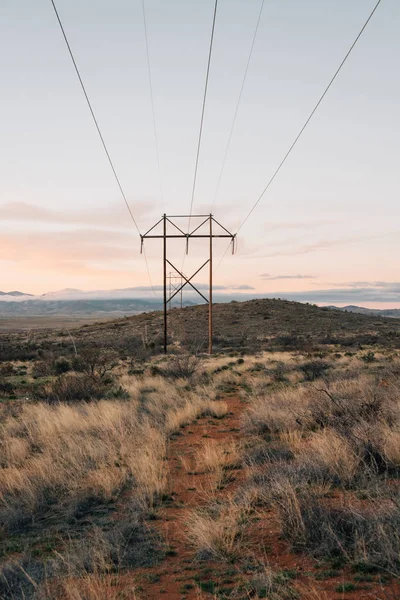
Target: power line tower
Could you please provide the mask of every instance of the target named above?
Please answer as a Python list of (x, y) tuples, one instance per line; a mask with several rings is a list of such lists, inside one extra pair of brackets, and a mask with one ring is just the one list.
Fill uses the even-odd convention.
[[(212, 214), (206, 215), (176, 215), (168, 216), (164, 214), (160, 220), (141, 236), (141, 250), (145, 239), (163, 239), (163, 287), (164, 295), (163, 299), (164, 321), (164, 352), (167, 353), (167, 339), (168, 333), (167, 312), (168, 306), (172, 299), (188, 285), (209, 305), (208, 329), (209, 347), (209, 353), (212, 354), (213, 348), (212, 340), (213, 324), (212, 290), (213, 282), (213, 238), (227, 238), (231, 240), (233, 254), (235, 249), (235, 235), (230, 232), (214, 218)], [(167, 239), (185, 239), (187, 255), (189, 250), (189, 240), (194, 239), (209, 239), (209, 257), (191, 276), (187, 277), (167, 258)], [(209, 264), (209, 292), (208, 299), (193, 283), (194, 277)], [(167, 290), (167, 265), (181, 277), (183, 282), (168, 295)], [(201, 222), (186, 234), (172, 219), (186, 218), (196, 223)], [(217, 232), (215, 226), (219, 227)]]
[[(173, 272), (169, 272), (168, 276), (169, 288), (169, 297), (171, 298), (173, 292), (177, 291), (178, 293), (180, 304), (181, 310), (183, 306), (183, 286), (182, 288), (183, 279), (181, 275), (177, 273)], [(169, 308), (172, 309), (172, 299), (169, 304)]]

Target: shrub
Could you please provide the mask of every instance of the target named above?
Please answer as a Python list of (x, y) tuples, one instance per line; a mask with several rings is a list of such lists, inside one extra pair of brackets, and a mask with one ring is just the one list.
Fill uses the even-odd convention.
[(112, 350), (105, 350), (95, 346), (82, 349), (79, 359), (80, 363), (80, 370), (89, 376), (95, 378), (103, 379), (108, 374), (115, 369), (118, 364), (118, 354)]
[(71, 370), (72, 366), (70, 361), (67, 358), (63, 357), (59, 357), (55, 360), (54, 364), (54, 367), (53, 367), (55, 374), (60, 375), (67, 372)]
[(371, 363), (375, 361), (375, 353), (372, 351), (370, 351), (360, 357), (365, 363)]
[(32, 376), (35, 378), (46, 377), (51, 375), (51, 365), (49, 362), (41, 360), (42, 361), (35, 361), (35, 362), (32, 368)]
[(331, 366), (327, 361), (321, 360), (312, 360), (303, 364), (298, 368), (304, 373), (305, 381), (313, 381), (323, 376), (323, 375)]
[(200, 362), (198, 358), (189, 354), (178, 354), (169, 360), (167, 366), (162, 368), (156, 366), (153, 370), (153, 374), (159, 374), (172, 379), (188, 379), (192, 378), (198, 369)]
[(85, 375), (65, 374), (60, 376), (52, 382), (43, 386), (33, 389), (33, 396), (37, 399), (43, 400), (50, 404), (65, 403), (69, 404), (100, 399), (106, 394), (107, 386), (101, 381)]
[(5, 377), (12, 376), (14, 373), (15, 375), (15, 369), (12, 363), (8, 362), (3, 364), (0, 367), (0, 376)]

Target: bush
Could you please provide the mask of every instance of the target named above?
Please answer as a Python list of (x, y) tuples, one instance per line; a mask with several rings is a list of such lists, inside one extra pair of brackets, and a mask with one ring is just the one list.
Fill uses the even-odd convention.
[(118, 364), (118, 354), (113, 350), (105, 350), (95, 346), (89, 347), (82, 350), (80, 356), (75, 358), (74, 362), (75, 366), (79, 366), (79, 370), (91, 377), (102, 379), (112, 371), (113, 371)]
[(51, 375), (51, 364), (45, 361), (35, 361), (35, 362), (32, 369), (32, 374), (33, 378), (36, 378), (47, 377)]
[(70, 404), (85, 401), (89, 401), (102, 398), (107, 393), (107, 387), (103, 381), (87, 376), (81, 375), (70, 374), (59, 376), (56, 380), (49, 384), (36, 388), (33, 392), (33, 396), (50, 404), (55, 404), (63, 402)]
[(60, 357), (55, 360), (53, 369), (54, 369), (55, 374), (60, 375), (67, 372), (71, 370), (72, 366), (70, 361), (66, 358), (64, 357)]
[(375, 361), (375, 353), (372, 351), (370, 351), (363, 355), (360, 357), (365, 363), (371, 363)]
[(0, 367), (0, 376), (6, 377), (11, 376), (15, 374), (15, 370), (14, 367), (12, 363), (7, 362), (7, 363), (2, 364)]
[(312, 360), (305, 363), (300, 366), (300, 370), (304, 373), (305, 381), (313, 381), (318, 378), (322, 377), (323, 375), (331, 366), (327, 361), (321, 360)]
[(175, 355), (168, 363), (166, 367), (161, 368), (156, 366), (153, 367), (152, 373), (162, 375), (171, 379), (188, 379), (192, 378), (198, 369), (200, 363), (198, 358), (189, 354)]

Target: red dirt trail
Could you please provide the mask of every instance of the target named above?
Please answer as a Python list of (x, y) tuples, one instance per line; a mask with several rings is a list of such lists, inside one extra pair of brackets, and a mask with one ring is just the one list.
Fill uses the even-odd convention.
[[(138, 600), (153, 600), (159, 598), (163, 600), (205, 600), (217, 598), (214, 594), (200, 589), (195, 580), (211, 581), (224, 587), (229, 574), (231, 586), (244, 582), (253, 575), (231, 564), (209, 561), (199, 561), (193, 548), (187, 538), (185, 525), (189, 514), (192, 509), (207, 505), (211, 498), (208, 493), (209, 474), (196, 472), (196, 454), (203, 447), (205, 440), (210, 439), (224, 445), (241, 438), (241, 418), (246, 406), (239, 398), (229, 396), (224, 398), (228, 406), (228, 414), (222, 419), (203, 417), (182, 429), (180, 434), (171, 438), (167, 460), (169, 472), (171, 501), (162, 506), (158, 520), (152, 522), (166, 541), (171, 551), (161, 563), (156, 566), (135, 572), (135, 580)], [(250, 521), (249, 528), (252, 544), (251, 552), (254, 557), (261, 558), (276, 570), (296, 570), (299, 575), (293, 586), (313, 587), (316, 595), (304, 597), (317, 600), (400, 600), (400, 585), (394, 581), (384, 586), (376, 583), (359, 583), (356, 591), (344, 592), (334, 591), (340, 585), (352, 581), (353, 574), (343, 569), (339, 576), (318, 582), (313, 575), (318, 573), (314, 561), (304, 555), (291, 553), (286, 543), (280, 537), (280, 527), (274, 511), (257, 514), (257, 520)], [(217, 498), (222, 499), (232, 493), (246, 477), (244, 468), (232, 472), (233, 476), (224, 489), (217, 493)]]

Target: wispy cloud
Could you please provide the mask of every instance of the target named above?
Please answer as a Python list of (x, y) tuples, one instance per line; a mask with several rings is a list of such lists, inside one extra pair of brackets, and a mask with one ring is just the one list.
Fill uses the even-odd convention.
[(317, 277), (318, 276), (312, 275), (303, 274), (291, 275), (277, 275), (275, 276), (268, 274), (265, 273), (260, 275), (260, 278), (264, 280), (274, 281), (279, 280), (303, 280), (316, 279)]
[(399, 237), (400, 230), (393, 230), (374, 234), (368, 234), (349, 236), (345, 236), (338, 238), (329, 240), (325, 239), (316, 240), (315, 242), (294, 246), (285, 241), (286, 249), (283, 242), (279, 243), (277, 248), (265, 253), (254, 248), (247, 252), (241, 252), (239, 247), (239, 253), (247, 258), (255, 259), (264, 258), (271, 258), (283, 256), (296, 256), (321, 251), (335, 247), (355, 244), (359, 242), (376, 240), (393, 236)]
[[(126, 206), (122, 203), (114, 203), (107, 207), (103, 208), (80, 210), (60, 210), (47, 208), (24, 202), (10, 202), (0, 206), (0, 221), (22, 221), (40, 223), (72, 224), (90, 226), (108, 226), (133, 227), (129, 217)], [(134, 202), (131, 206), (134, 215), (139, 218), (152, 212), (154, 207), (149, 202)]]

